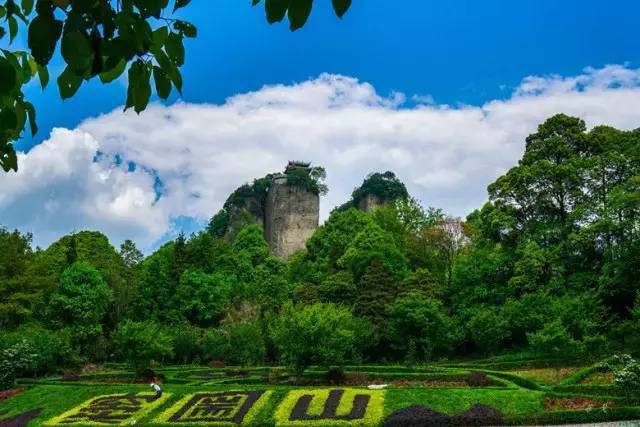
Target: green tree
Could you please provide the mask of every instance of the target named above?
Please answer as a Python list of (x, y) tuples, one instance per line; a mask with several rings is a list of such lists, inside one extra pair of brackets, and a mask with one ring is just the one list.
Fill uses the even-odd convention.
[(80, 262), (96, 268), (113, 293), (114, 310), (109, 313), (110, 322), (114, 324), (120, 319), (127, 315), (127, 309), (136, 298), (137, 291), (135, 282), (129, 281), (130, 275), (120, 255), (112, 245), (103, 233), (92, 231), (84, 231), (64, 236), (55, 242), (39, 255), (45, 272), (55, 280), (60, 280), (64, 271), (76, 262)]
[(327, 221), (316, 230), (306, 243), (307, 251), (301, 259), (293, 258), (301, 266), (297, 270), (303, 272), (304, 277), (295, 277), (295, 281), (311, 281), (317, 284), (321, 283), (327, 275), (331, 274), (344, 269), (337, 264), (353, 240), (355, 235), (359, 233), (368, 225), (372, 224), (373, 220), (371, 216), (352, 208), (343, 212), (333, 211)]
[(38, 254), (31, 249), (31, 234), (24, 235), (16, 230), (11, 232), (0, 226), (0, 329), (12, 328), (34, 317), (37, 312), (37, 308), (43, 304), (45, 297), (55, 285), (53, 278), (46, 274)]
[(428, 269), (419, 268), (412, 273), (400, 284), (400, 294), (404, 296), (410, 293), (415, 294), (420, 294), (426, 297), (441, 300), (445, 299), (446, 288), (442, 283), (438, 282), (432, 273)]
[(375, 260), (380, 261), (396, 280), (401, 280), (406, 275), (407, 269), (406, 259), (402, 251), (398, 248), (391, 235), (385, 232), (376, 224), (372, 222), (366, 225), (361, 232), (359, 232), (348, 246), (343, 256), (339, 259), (338, 264), (343, 267), (349, 269), (357, 280), (365, 273), (365, 269)]
[(137, 299), (135, 303), (135, 307), (132, 311), (134, 318), (139, 320), (150, 318), (162, 321), (178, 321), (180, 317), (177, 305), (177, 283), (173, 280), (172, 263), (173, 243), (167, 243), (140, 263), (137, 286)]
[(132, 364), (137, 375), (142, 375), (146, 370), (150, 369), (154, 366), (154, 362), (160, 362), (167, 358), (172, 357), (173, 353), (172, 342), (171, 338), (163, 329), (161, 325), (153, 321), (134, 322), (129, 319), (118, 325), (114, 335), (114, 341), (118, 351), (124, 360)]
[(292, 299), (293, 288), (292, 284), (287, 280), (287, 264), (279, 258), (270, 256), (256, 268), (254, 280), (250, 288), (251, 297), (257, 301), (262, 309), (263, 313), (276, 311), (283, 306), (286, 301)]
[(230, 304), (231, 284), (225, 275), (220, 273), (212, 274), (207, 274), (199, 270), (186, 270), (181, 278), (177, 290), (177, 294), (179, 309), (189, 321), (200, 326), (208, 326), (215, 325), (220, 320), (221, 316)]
[(144, 258), (143, 254), (137, 248), (134, 242), (130, 240), (125, 240), (120, 247), (120, 255), (125, 265), (129, 268), (131, 268), (139, 264)]
[(242, 229), (237, 235), (232, 246), (232, 251), (236, 258), (241, 262), (246, 262), (249, 266), (255, 267), (264, 261), (269, 255), (270, 249), (266, 241), (261, 227), (255, 224), (252, 224)]
[(85, 263), (76, 263), (64, 271), (58, 287), (51, 295), (48, 306), (48, 317), (54, 326), (68, 328), (72, 331), (73, 342), (80, 346), (83, 350), (92, 345), (94, 340), (101, 337), (103, 333), (103, 321), (113, 299), (113, 294), (97, 269)]
[(411, 357), (424, 361), (430, 360), (432, 356), (445, 353), (451, 349), (459, 339), (459, 332), (457, 327), (445, 312), (441, 302), (419, 295), (411, 294), (397, 300), (388, 307), (389, 321), (389, 335), (396, 348), (406, 355), (409, 349), (409, 343), (413, 345)]
[(272, 317), (269, 327), (269, 332), (279, 352), (282, 361), (294, 368), (297, 375), (301, 375), (308, 366), (315, 364), (326, 366), (336, 365), (341, 366), (348, 362), (356, 362), (360, 359), (363, 348), (370, 334), (370, 329), (365, 322), (354, 317), (348, 309), (330, 304), (319, 303), (310, 306), (296, 307), (290, 304), (285, 306), (281, 314)]
[(486, 307), (479, 307), (473, 314), (466, 326), (469, 332), (470, 337), (474, 344), (483, 352), (488, 353), (499, 349), (504, 342), (510, 335), (509, 326), (506, 319), (503, 318), (499, 310)]
[(353, 310), (356, 315), (366, 318), (376, 327), (376, 330), (380, 336), (386, 317), (386, 312), (387, 308), (394, 300), (398, 294), (397, 284), (382, 262), (378, 260), (373, 260), (358, 283), (358, 292)]
[(327, 277), (318, 288), (319, 294), (322, 302), (325, 302), (344, 305), (351, 308), (355, 302), (357, 292), (357, 288), (354, 282), (353, 275), (348, 271), (341, 271)]

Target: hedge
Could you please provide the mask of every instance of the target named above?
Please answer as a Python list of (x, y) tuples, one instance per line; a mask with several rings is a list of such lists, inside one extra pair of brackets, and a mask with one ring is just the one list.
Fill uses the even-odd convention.
[[(250, 424), (255, 418), (268, 401), (272, 393), (271, 391), (225, 391), (203, 392), (205, 391), (186, 395), (154, 418), (152, 422), (157, 425), (177, 426), (208, 425), (236, 427), (240, 425)], [(208, 405), (215, 404), (215, 399), (219, 400), (219, 407), (230, 407), (236, 410), (225, 418), (216, 412), (208, 418), (204, 415), (197, 416), (189, 415), (189, 409), (195, 407), (203, 401)], [(239, 398), (234, 400), (235, 396)]]
[[(43, 423), (43, 425), (50, 426), (56, 426), (61, 424), (72, 425), (127, 425), (142, 418), (151, 412), (155, 408), (159, 406), (169, 398), (170, 394), (164, 393), (160, 398), (156, 399), (154, 393), (121, 393), (117, 394), (105, 395), (95, 397)], [(117, 408), (113, 407), (114, 413), (106, 418), (99, 418), (95, 419), (90, 415), (85, 415), (81, 413), (94, 405), (107, 399), (126, 398), (130, 396), (140, 399), (140, 408), (134, 412), (128, 412), (121, 407)], [(101, 406), (100, 412), (104, 411)], [(113, 422), (117, 419), (120, 422)], [(75, 422), (70, 422), (72, 418)]]
[(590, 411), (586, 410), (553, 411), (529, 415), (517, 416), (508, 417), (504, 419), (505, 424), (517, 425), (546, 424), (550, 425), (555, 424), (582, 423), (605, 422), (640, 419), (640, 407), (625, 407), (621, 408), (610, 408), (604, 411), (600, 409)]
[(341, 427), (377, 427), (383, 422), (385, 391), (348, 388), (333, 388), (329, 389), (294, 390), (289, 392), (276, 409), (274, 416), (277, 427), (305, 426)]

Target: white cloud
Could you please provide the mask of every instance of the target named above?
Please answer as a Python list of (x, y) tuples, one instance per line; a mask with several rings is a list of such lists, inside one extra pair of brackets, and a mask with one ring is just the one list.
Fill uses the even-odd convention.
[(325, 75), (299, 84), (271, 86), (229, 98), (223, 105), (177, 103), (169, 107), (153, 105), (140, 116), (118, 110), (86, 121), (75, 130), (55, 129), (47, 141), (20, 155), (20, 173), (0, 175), (0, 224), (34, 232), (37, 244), (45, 245), (70, 230), (97, 229), (104, 231), (115, 243), (131, 237), (147, 250), (170, 229), (175, 218), (191, 217), (204, 222), (216, 212), (233, 189), (255, 177), (281, 170), (289, 159), (307, 160), (327, 168), (330, 192), (322, 201), (323, 218), (336, 205), (344, 202), (369, 171), (393, 170), (408, 185), (410, 192), (427, 205), (438, 206), (455, 215), (465, 215), (486, 200), (486, 185), (517, 162), (522, 154), (525, 136), (534, 131), (538, 124), (558, 111), (584, 118), (589, 126), (607, 124), (627, 130), (640, 126), (640, 70), (611, 65), (601, 69), (587, 68), (579, 77), (535, 76), (525, 78), (509, 99), (490, 101), (483, 105), (454, 108), (432, 102), (428, 96), (410, 97), (419, 105), (403, 109), (404, 93), (382, 98), (370, 84), (345, 76)]

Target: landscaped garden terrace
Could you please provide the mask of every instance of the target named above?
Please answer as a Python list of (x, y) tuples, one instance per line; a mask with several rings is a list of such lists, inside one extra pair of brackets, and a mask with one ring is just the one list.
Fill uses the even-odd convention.
[(0, 397), (0, 426), (72, 425), (241, 426), (426, 426), (554, 424), (599, 421), (640, 419), (640, 395), (619, 385), (609, 362), (578, 366), (558, 360), (503, 360), (496, 358), (470, 362), (441, 363), (425, 366), (394, 366), (372, 365), (347, 366), (342, 369), (308, 368), (302, 376), (295, 377), (284, 368), (264, 367), (241, 368), (218, 366), (173, 366), (156, 368), (155, 375), (164, 389), (160, 398), (156, 397), (145, 379), (137, 379), (125, 365), (106, 365), (84, 374), (21, 380), (18, 388)]

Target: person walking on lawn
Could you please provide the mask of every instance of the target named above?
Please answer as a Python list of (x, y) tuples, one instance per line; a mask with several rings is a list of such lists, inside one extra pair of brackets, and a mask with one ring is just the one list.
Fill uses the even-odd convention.
[(162, 391), (161, 387), (157, 384), (155, 380), (150, 384), (150, 385), (153, 390), (155, 391), (156, 395), (155, 394), (155, 399), (159, 399), (162, 395)]

